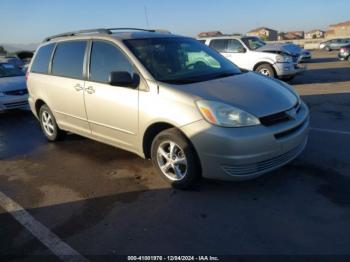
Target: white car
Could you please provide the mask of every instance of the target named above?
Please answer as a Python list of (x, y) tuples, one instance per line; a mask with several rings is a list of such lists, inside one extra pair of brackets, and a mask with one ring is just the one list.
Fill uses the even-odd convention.
[(5, 110), (22, 108), (28, 108), (28, 93), (26, 85), (24, 72), (20, 69), (14, 65), (9, 63), (0, 62), (0, 112)]
[(306, 70), (306, 67), (299, 64), (300, 62), (300, 53), (294, 53), (282, 44), (267, 44), (257, 37), (240, 37), (224, 36), (222, 37), (199, 38), (198, 40), (216, 50), (239, 67), (246, 70), (255, 71), (266, 76), (275, 77), (288, 80), (292, 79), (296, 75)]

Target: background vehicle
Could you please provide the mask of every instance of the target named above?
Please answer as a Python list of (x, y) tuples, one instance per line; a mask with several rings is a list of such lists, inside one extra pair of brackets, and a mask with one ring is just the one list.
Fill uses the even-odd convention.
[(301, 153), (307, 142), (309, 120), (307, 107), (293, 89), (288, 85), (280, 81), (262, 76), (253, 72), (242, 72), (239, 68), (212, 49), (191, 38), (139, 29), (128, 30), (122, 29), (99, 29), (64, 34), (48, 38), (39, 48), (30, 66), (28, 75), (29, 101), (32, 112), (38, 117), (45, 135), (49, 141), (55, 141), (63, 137), (65, 131), (76, 133), (135, 153), (142, 157), (151, 159), (158, 173), (175, 187), (184, 188), (191, 186), (200, 176), (217, 179), (230, 180), (239, 180), (253, 178), (286, 164)]
[(299, 64), (299, 60), (300, 54), (287, 49), (284, 45), (276, 44), (271, 45), (264, 42), (256, 37), (228, 37), (218, 37), (204, 38), (198, 39), (207, 45), (216, 50), (239, 67), (248, 70), (255, 71), (266, 76), (277, 77), (283, 79), (291, 79), (296, 75), (304, 71), (306, 67)]
[(350, 63), (350, 44), (347, 46), (343, 46), (345, 47), (340, 48), (338, 55), (338, 58), (341, 60), (348, 60)]
[(341, 47), (346, 46), (350, 44), (350, 39), (331, 39), (333, 40), (326, 41), (321, 43), (320, 45), (320, 49), (325, 49), (326, 51), (339, 50)]
[(0, 111), (11, 109), (22, 108), (28, 108), (28, 92), (26, 86), (25, 78), (24, 73), (21, 69), (12, 64), (0, 62)]
[(22, 69), (24, 65), (24, 62), (16, 56), (6, 56), (5, 58), (1, 59), (1, 62), (9, 63), (14, 65), (18, 68)]

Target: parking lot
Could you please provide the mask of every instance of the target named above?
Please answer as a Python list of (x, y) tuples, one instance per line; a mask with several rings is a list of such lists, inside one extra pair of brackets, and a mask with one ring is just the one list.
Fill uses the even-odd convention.
[[(37, 122), (29, 111), (4, 112), (0, 114), (0, 193), (15, 201), (33, 217), (38, 224), (54, 233), (64, 243), (80, 254), (92, 260), (96, 259), (95, 255), (127, 255), (134, 254), (165, 255), (183, 254), (234, 255), (313, 255), (350, 254), (350, 152), (350, 63), (336, 60), (336, 52), (314, 51), (312, 60), (308, 65), (309, 70), (291, 81), (311, 110), (311, 126), (309, 142), (303, 154), (287, 166), (253, 181), (234, 183), (204, 180), (192, 191), (181, 191), (170, 188), (154, 172), (150, 161), (142, 159), (130, 153), (74, 135), (69, 135), (66, 140), (55, 144), (47, 143)], [(0, 254), (33, 255), (49, 255), (53, 252), (43, 244), (45, 240), (35, 237), (31, 231), (36, 229), (25, 228), (0, 206)], [(21, 213), (23, 209), (14, 208), (14, 212)]]

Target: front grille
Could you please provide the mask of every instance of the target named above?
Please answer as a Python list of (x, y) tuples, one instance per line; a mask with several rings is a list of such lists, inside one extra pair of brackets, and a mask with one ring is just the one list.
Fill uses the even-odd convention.
[(20, 101), (20, 102), (4, 103), (4, 106), (9, 109), (17, 108), (19, 107), (23, 107), (28, 105), (28, 101)]
[(21, 96), (22, 95), (28, 94), (28, 90), (26, 89), (22, 89), (20, 90), (7, 91), (3, 92), (3, 93), (7, 95), (17, 96)]
[[(269, 126), (277, 124), (288, 121), (292, 119), (292, 117), (286, 112), (290, 111), (288, 110), (285, 111), (263, 117), (259, 118), (261, 124), (265, 126)], [(300, 104), (298, 103), (291, 109), (295, 108), (296, 109), (296, 113), (299, 113), (300, 109)]]
[(307, 140), (306, 140), (295, 148), (283, 154), (267, 160), (252, 164), (239, 165), (233, 166), (222, 166), (223, 171), (227, 174), (233, 176), (244, 176), (257, 174), (265, 172), (279, 167), (287, 163), (299, 155), (303, 150), (306, 144)]
[(299, 61), (299, 56), (292, 56), (293, 61), (294, 63), (298, 63)]
[(276, 139), (280, 139), (284, 137), (288, 136), (296, 132), (302, 128), (305, 123), (306, 122), (304, 122), (300, 124), (295, 127), (292, 128), (282, 132), (278, 133), (274, 135)]

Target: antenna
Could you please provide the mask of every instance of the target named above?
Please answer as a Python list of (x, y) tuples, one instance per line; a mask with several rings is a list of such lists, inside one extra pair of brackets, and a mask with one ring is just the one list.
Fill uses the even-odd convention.
[(144, 8), (145, 16), (147, 28), (149, 28), (149, 21), (147, 8), (145, 5)]

